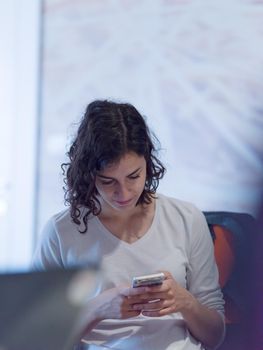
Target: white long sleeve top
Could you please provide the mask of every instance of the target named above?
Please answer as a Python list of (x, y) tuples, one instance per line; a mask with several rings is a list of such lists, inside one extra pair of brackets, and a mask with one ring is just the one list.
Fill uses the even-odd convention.
[[(218, 282), (218, 272), (214, 257), (213, 243), (204, 216), (196, 207), (189, 203), (158, 194), (156, 202), (154, 218), (150, 228), (143, 237), (131, 244), (121, 240), (108, 231), (97, 217), (91, 217), (88, 222), (88, 231), (84, 234), (79, 233), (77, 225), (71, 221), (69, 210), (63, 211), (52, 217), (46, 224), (33, 259), (33, 269), (46, 269), (52, 267), (60, 267), (64, 268), (81, 265), (95, 257), (100, 261), (103, 274), (101, 286), (101, 291), (126, 283), (131, 283), (132, 277), (164, 270), (168, 271), (173, 275), (174, 279), (193, 294), (199, 302), (210, 308), (214, 308), (223, 315), (224, 309), (224, 302)], [(190, 334), (180, 313), (175, 313), (161, 317), (150, 317), (140, 316), (123, 320), (117, 320), (109, 319), (101, 321), (85, 338), (88, 343), (107, 346), (109, 348), (123, 350), (190, 350), (203, 349), (202, 344)]]

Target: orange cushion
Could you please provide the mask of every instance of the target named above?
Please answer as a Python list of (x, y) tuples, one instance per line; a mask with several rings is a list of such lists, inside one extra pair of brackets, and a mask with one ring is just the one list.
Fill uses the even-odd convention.
[[(214, 247), (215, 259), (218, 267), (219, 275), (219, 283), (221, 288), (223, 288), (232, 274), (236, 258), (234, 240), (233, 234), (228, 230), (218, 225), (213, 225), (213, 229), (215, 234)], [(226, 295), (224, 295), (225, 303), (225, 317), (226, 323), (237, 323), (240, 319), (240, 313), (238, 309), (233, 300)]]
[(214, 247), (215, 258), (219, 271), (219, 283), (221, 287), (224, 287), (230, 276), (233, 270), (235, 260), (234, 237), (230, 231), (218, 225), (214, 225), (213, 228), (215, 234)]

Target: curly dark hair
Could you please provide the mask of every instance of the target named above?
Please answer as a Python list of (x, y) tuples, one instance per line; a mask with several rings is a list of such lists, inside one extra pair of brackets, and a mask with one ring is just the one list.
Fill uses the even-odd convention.
[(158, 141), (154, 134), (151, 135), (144, 119), (133, 105), (126, 103), (118, 103), (106, 100), (95, 100), (88, 105), (81, 121), (75, 138), (67, 154), (69, 158), (69, 162), (61, 165), (63, 172), (65, 185), (64, 189), (65, 193), (64, 197), (66, 205), (70, 205), (70, 214), (73, 222), (80, 226), (83, 220), (84, 226), (84, 230), (79, 230), (80, 233), (86, 233), (88, 225), (88, 218), (90, 214), (97, 216), (101, 211), (100, 203), (97, 197), (98, 193), (95, 186), (96, 174), (110, 164), (118, 162), (125, 153), (130, 152), (134, 152), (140, 156), (144, 156), (146, 163), (146, 178), (145, 187), (137, 203), (138, 204), (142, 203), (149, 204), (155, 193), (159, 184), (159, 180), (164, 176), (165, 168), (155, 154), (157, 150), (154, 144), (153, 140)]

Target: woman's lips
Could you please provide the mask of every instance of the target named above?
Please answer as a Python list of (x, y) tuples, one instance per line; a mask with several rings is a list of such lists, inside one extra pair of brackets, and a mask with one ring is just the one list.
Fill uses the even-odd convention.
[(121, 206), (124, 206), (128, 204), (133, 200), (131, 199), (124, 201), (116, 201), (117, 204)]

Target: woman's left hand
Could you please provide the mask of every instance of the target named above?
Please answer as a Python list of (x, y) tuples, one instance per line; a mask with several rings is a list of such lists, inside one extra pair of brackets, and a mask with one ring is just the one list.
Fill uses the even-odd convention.
[(146, 287), (146, 292), (140, 295), (139, 298), (133, 306), (133, 310), (140, 310), (143, 315), (151, 317), (155, 317), (162, 316), (177, 312), (183, 312), (189, 310), (193, 305), (196, 299), (188, 291), (177, 283), (169, 272), (165, 271), (161, 271), (165, 274), (165, 281), (160, 285)]

